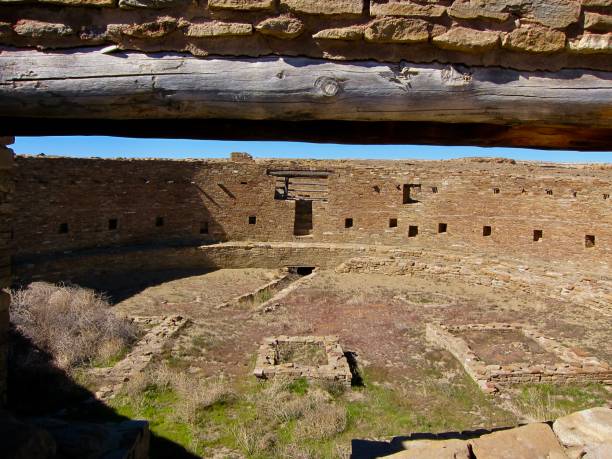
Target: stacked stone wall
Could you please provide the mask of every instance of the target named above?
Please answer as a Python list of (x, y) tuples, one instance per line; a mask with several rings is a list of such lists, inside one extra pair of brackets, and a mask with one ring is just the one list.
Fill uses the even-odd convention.
[[(600, 382), (606, 384), (612, 384), (612, 370), (608, 364), (592, 356), (579, 356), (570, 349), (551, 339), (545, 337), (538, 331), (531, 327), (519, 324), (474, 324), (459, 326), (449, 326), (438, 324), (426, 324), (426, 334), (428, 341), (449, 351), (463, 366), (466, 371), (482, 389), (488, 391), (521, 383), (583, 383)], [(533, 364), (518, 362), (503, 365), (493, 364), (483, 361), (461, 336), (460, 332), (474, 330), (494, 332), (513, 330), (520, 331), (526, 338), (535, 341), (544, 349), (556, 357), (557, 362), (553, 364)]]
[(11, 284), (11, 223), (12, 209), (11, 198), (14, 187), (13, 182), (13, 151), (5, 145), (13, 144), (13, 137), (0, 137), (0, 406), (4, 405), (6, 398), (6, 363), (8, 347), (9, 310), (10, 296), (3, 290)]
[(438, 62), (474, 65), (498, 65), (523, 69), (594, 68), (610, 70), (611, 65), (606, 56), (612, 49), (612, 21), (610, 0), (514, 0), (510, 1), (446, 0), (433, 1), (411, 0), (110, 0), (0, 0), (0, 44), (20, 47), (65, 48), (114, 44), (121, 49), (149, 51), (181, 51), (200, 56), (219, 55), (239, 56), (296, 55), (330, 59), (373, 59), (389, 61)]
[[(60, 252), (103, 247), (158, 243), (194, 244), (227, 241), (309, 242), (399, 246), (412, 249), (429, 248), (524, 256), (546, 260), (574, 259), (608, 263), (612, 252), (612, 167), (604, 165), (572, 166), (476, 159), (448, 161), (387, 162), (307, 161), (226, 161), (112, 160), (34, 157), (18, 157), (15, 205), (19, 208), (12, 225), (16, 258), (26, 260)], [(312, 202), (312, 230), (310, 235), (294, 234), (296, 200), (279, 198), (276, 191), (278, 180), (269, 171), (284, 169), (328, 173), (328, 178), (309, 179), (303, 186), (325, 190), (312, 192), (320, 199)], [(408, 203), (403, 191), (405, 185), (411, 185)]]

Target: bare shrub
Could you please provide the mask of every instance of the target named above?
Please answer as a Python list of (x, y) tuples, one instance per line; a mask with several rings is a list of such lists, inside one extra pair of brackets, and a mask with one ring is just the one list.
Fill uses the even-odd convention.
[(17, 330), (26, 337), (37, 347), (49, 353), (57, 365), (66, 369), (104, 357), (108, 358), (111, 351), (119, 351), (135, 340), (137, 328), (130, 321), (116, 317), (111, 311), (109, 303), (103, 296), (91, 290), (78, 287), (36, 282), (23, 289), (11, 291), (12, 300), (10, 310), (11, 321)]
[(104, 366), (108, 364), (112, 364), (114, 360), (119, 358), (123, 355), (126, 350), (126, 344), (122, 338), (116, 337), (111, 337), (106, 341), (102, 342), (99, 347), (97, 354), (97, 360)]
[(175, 379), (174, 386), (180, 397), (175, 410), (175, 414), (181, 421), (193, 424), (197, 422), (197, 417), (199, 411), (220, 403), (228, 403), (232, 401), (236, 398), (236, 393), (226, 380), (221, 377), (208, 380), (202, 380), (181, 372), (181, 376)]
[(345, 393), (348, 387), (342, 382), (337, 380), (329, 380), (325, 379), (318, 382), (318, 386), (329, 394), (335, 398), (339, 397)]
[(258, 424), (254, 424), (252, 425), (239, 425), (232, 428), (230, 432), (233, 437), (236, 444), (241, 450), (249, 456), (253, 456), (257, 454), (261, 455), (262, 452), (272, 450), (277, 443), (277, 439), (275, 433), (265, 430), (264, 427)]
[(320, 404), (307, 412), (302, 420), (299, 421), (296, 430), (296, 437), (303, 439), (328, 439), (344, 431), (347, 425), (347, 417), (345, 408), (335, 404)]

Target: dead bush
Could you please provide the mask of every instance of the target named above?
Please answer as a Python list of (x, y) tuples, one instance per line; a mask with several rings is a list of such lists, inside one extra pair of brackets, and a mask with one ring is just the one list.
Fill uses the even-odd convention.
[(239, 425), (232, 428), (230, 432), (233, 437), (236, 444), (243, 452), (249, 456), (260, 455), (266, 451), (270, 452), (275, 446), (277, 442), (276, 433), (265, 430), (264, 426), (256, 424), (252, 425)]
[(176, 378), (173, 386), (180, 396), (175, 412), (176, 416), (182, 421), (192, 424), (197, 422), (198, 413), (202, 410), (211, 407), (216, 404), (232, 402), (236, 397), (236, 394), (230, 385), (228, 381), (221, 377), (208, 380), (202, 380), (196, 377), (182, 373), (180, 377)]
[(137, 329), (130, 321), (116, 317), (112, 312), (108, 301), (101, 295), (91, 290), (78, 287), (37, 282), (24, 289), (11, 291), (12, 300), (10, 310), (11, 322), (15, 328), (38, 348), (50, 354), (57, 365), (62, 368), (67, 369), (96, 360), (109, 360), (111, 351), (119, 353), (136, 339)]
[(329, 404), (325, 403), (319, 405), (305, 413), (304, 417), (298, 423), (296, 429), (296, 436), (301, 439), (328, 439), (344, 431), (347, 425), (347, 417), (345, 408), (335, 404)]

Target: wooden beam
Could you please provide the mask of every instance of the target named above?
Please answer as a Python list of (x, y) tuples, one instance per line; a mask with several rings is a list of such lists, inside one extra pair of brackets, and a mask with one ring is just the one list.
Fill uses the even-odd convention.
[[(250, 136), (241, 132), (237, 120), (271, 126), (279, 123), (292, 126), (290, 137), (296, 140), (342, 141), (391, 143), (386, 132), (406, 123), (416, 128), (407, 133), (394, 132), (395, 138), (414, 143), (532, 146), (549, 148), (612, 149), (612, 74), (574, 68), (555, 72), (530, 72), (492, 67), (466, 67), (436, 64), (389, 64), (373, 62), (336, 62), (304, 58), (219, 59), (170, 54), (119, 53), (108, 55), (93, 49), (49, 52), (2, 48), (0, 52), (0, 117), (21, 124), (16, 118), (94, 119), (131, 123), (140, 120), (176, 120), (173, 125), (178, 131), (181, 120), (200, 120), (199, 129), (206, 132), (205, 120), (235, 124), (230, 130), (237, 139)], [(319, 134), (299, 131), (309, 123), (318, 126), (331, 126), (336, 123), (344, 124), (350, 131)], [(472, 141), (462, 126), (488, 126)], [(389, 127), (375, 132), (373, 124), (363, 132), (349, 127), (370, 123)], [(198, 126), (191, 123), (189, 130), (197, 137)], [(437, 133), (446, 129), (448, 133), (436, 139)], [(419, 127), (429, 127), (429, 132), (419, 132)], [(81, 125), (80, 133), (88, 128)], [(231, 133), (218, 133), (224, 137)]]

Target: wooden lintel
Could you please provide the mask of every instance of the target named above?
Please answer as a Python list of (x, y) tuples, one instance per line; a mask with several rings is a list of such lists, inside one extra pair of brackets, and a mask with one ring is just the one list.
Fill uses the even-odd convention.
[[(260, 138), (369, 143), (425, 143), (605, 150), (612, 148), (612, 76), (609, 72), (569, 69), (553, 72), (530, 72), (492, 67), (466, 67), (436, 64), (389, 64), (374, 62), (335, 62), (304, 58), (221, 59), (172, 54), (121, 53), (108, 55), (92, 49), (48, 52), (29, 50), (1, 49), (0, 54), (0, 117), (9, 122), (1, 128), (10, 133), (41, 132), (40, 126), (27, 126), (27, 120), (56, 119), (55, 126), (64, 125), (63, 131), (93, 134), (105, 129), (113, 132), (126, 131), (135, 136), (180, 136), (181, 129), (190, 138)], [(264, 132), (242, 132), (251, 126), (271, 128)], [(217, 129), (225, 124), (232, 124), (231, 130)], [(70, 120), (83, 120), (71, 126)], [(311, 127), (321, 132), (307, 132)]]

